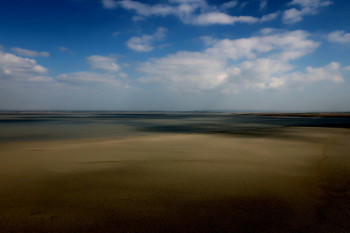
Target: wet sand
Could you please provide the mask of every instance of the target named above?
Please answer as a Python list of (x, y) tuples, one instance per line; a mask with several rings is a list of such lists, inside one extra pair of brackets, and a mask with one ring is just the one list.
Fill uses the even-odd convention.
[(346, 112), (342, 113), (328, 112), (324, 112), (322, 113), (234, 113), (231, 115), (241, 115), (256, 116), (275, 117), (311, 117), (313, 118), (318, 117), (337, 118), (350, 118), (350, 113)]
[(162, 135), (121, 139), (90, 139), (24, 143), (18, 142), (0, 144), (0, 232), (203, 232), (350, 232), (350, 129), (316, 128), (285, 128), (279, 137), (246, 137), (215, 135), (185, 134)]

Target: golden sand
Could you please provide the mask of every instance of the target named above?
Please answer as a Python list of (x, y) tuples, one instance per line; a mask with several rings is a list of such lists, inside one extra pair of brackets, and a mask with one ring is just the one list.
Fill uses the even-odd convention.
[(312, 128), (289, 128), (279, 137), (247, 137), (208, 135), (167, 135), (122, 139), (99, 139), (0, 144), (0, 232), (263, 232), (350, 232), (350, 129)]

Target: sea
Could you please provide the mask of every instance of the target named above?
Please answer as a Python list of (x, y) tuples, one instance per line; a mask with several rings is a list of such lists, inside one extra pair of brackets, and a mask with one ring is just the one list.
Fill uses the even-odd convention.
[(242, 136), (278, 136), (281, 131), (288, 127), (323, 127), (350, 128), (350, 116), (337, 116), (327, 117), (314, 115), (314, 116), (277, 115), (239, 114), (224, 112), (120, 112), (98, 111), (3, 111), (0, 114), (0, 143), (15, 142), (22, 142), (56, 140), (63, 140), (97, 138), (120, 138), (161, 134), (172, 134), (176, 133), (181, 134), (216, 134)]

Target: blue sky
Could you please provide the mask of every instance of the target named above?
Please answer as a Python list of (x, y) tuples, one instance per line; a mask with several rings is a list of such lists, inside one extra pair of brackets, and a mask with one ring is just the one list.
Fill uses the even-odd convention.
[(0, 2), (0, 109), (7, 110), (210, 110), (273, 111), (350, 111), (350, 2), (345, 0), (235, 0), (231, 1), (187, 0), (155, 0), (143, 1), (121, 0), (62, 0), (58, 1), (36, 0), (5, 0)]

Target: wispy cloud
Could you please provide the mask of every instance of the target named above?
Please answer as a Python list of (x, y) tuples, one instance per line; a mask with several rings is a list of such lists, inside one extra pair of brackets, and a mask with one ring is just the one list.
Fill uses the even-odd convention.
[(224, 3), (219, 7), (224, 10), (225, 10), (233, 8), (237, 6), (238, 5), (238, 1), (236, 0), (232, 1), (229, 1)]
[(203, 25), (222, 24), (234, 24), (238, 22), (241, 23), (254, 23), (258, 22), (258, 18), (250, 16), (231, 16), (227, 14), (219, 12), (209, 12), (211, 13), (206, 13), (198, 15), (197, 17), (193, 19), (193, 23), (199, 25)]
[(280, 14), (280, 12), (274, 12), (276, 13), (271, 13), (263, 16), (260, 18), (260, 22), (262, 23), (271, 21), (277, 18)]
[(57, 48), (59, 49), (58, 50), (63, 52), (68, 51), (70, 50), (66, 47), (62, 46), (61, 46)]
[(321, 8), (326, 7), (332, 4), (333, 4), (333, 2), (328, 0), (293, 0), (293, 1), (288, 4), (288, 5), (292, 6), (296, 6), (300, 8), (301, 9), (292, 8), (287, 10), (283, 12), (283, 22), (287, 24), (293, 24), (302, 21), (304, 16), (313, 15), (318, 14)]
[(88, 71), (83, 71), (81, 72), (77, 72), (65, 74), (58, 75), (55, 79), (55, 81), (65, 85), (69, 87), (71, 86), (76, 87), (105, 87), (110, 88), (108, 87), (117, 88), (123, 88), (127, 87), (120, 82), (117, 75), (108, 73), (100, 73)]
[(116, 72), (120, 70), (120, 66), (117, 63), (117, 59), (113, 56), (107, 56), (93, 55), (86, 58), (92, 69), (94, 69), (106, 72)]
[(200, 38), (204, 43), (207, 47), (211, 46), (218, 42), (219, 40), (210, 36), (204, 36), (200, 37)]
[(345, 31), (338, 30), (333, 32), (332, 32), (328, 34), (328, 41), (336, 43), (347, 44), (345, 43), (350, 43), (350, 33), (346, 33)]
[(259, 10), (263, 10), (266, 9), (268, 2), (267, 0), (262, 0), (260, 1)]
[(116, 1), (112, 0), (102, 0), (102, 3), (105, 8), (110, 9), (116, 8), (118, 4)]
[(120, 35), (120, 31), (115, 31), (117, 32), (113, 32), (112, 35), (112, 36), (116, 37), (116, 36)]
[(153, 50), (154, 48), (153, 43), (160, 40), (164, 39), (167, 31), (167, 29), (162, 27), (159, 27), (155, 33), (151, 35), (143, 35), (139, 37), (131, 37), (126, 43), (129, 48), (137, 52), (149, 52)]
[[(216, 6), (210, 5), (204, 0), (191, 0), (193, 1), (170, 0), (166, 3), (162, 4), (155, 4), (153, 5), (131, 0), (113, 1), (115, 0), (103, 0), (102, 2), (105, 8), (112, 9), (119, 7), (136, 12), (137, 16), (134, 16), (134, 20), (140, 20), (152, 16), (174, 16), (180, 19), (185, 24), (201, 25), (201, 26), (217, 24), (228, 25), (232, 25), (236, 23), (246, 23), (250, 24), (260, 22), (259, 18), (251, 16), (235, 16), (227, 14), (225, 11), (236, 6), (239, 2), (235, 1), (228, 1)], [(275, 18), (271, 14), (267, 19), (265, 15), (262, 20), (265, 21), (271, 20)], [(265, 1), (262, 2), (263, 6)]]
[(45, 57), (49, 57), (50, 55), (50, 53), (44, 51), (40, 52), (32, 50), (25, 49), (21, 48), (17, 48), (17, 47), (15, 48), (11, 48), (12, 51), (19, 55), (30, 57), (40, 57), (38, 56)]

